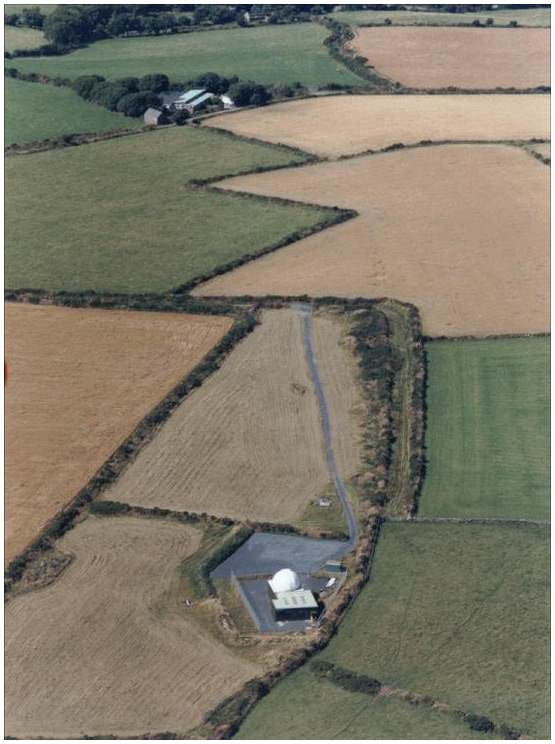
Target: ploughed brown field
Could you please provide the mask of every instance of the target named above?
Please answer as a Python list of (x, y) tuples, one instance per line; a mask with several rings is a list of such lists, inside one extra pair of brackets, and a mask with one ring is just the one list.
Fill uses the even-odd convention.
[(421, 310), (425, 334), (447, 336), (545, 332), (549, 326), (549, 169), (520, 148), (500, 145), (452, 145), (410, 149), (223, 181), (225, 188), (357, 209), (360, 215), (197, 287), (195, 295), (285, 295), (390, 297), (414, 303)]
[(110, 519), (89, 517), (61, 539), (59, 549), (75, 558), (52, 585), (14, 598), (6, 607), (5, 705), (6, 733), (19, 738), (77, 738), (87, 735), (135, 736), (168, 731), (182, 733), (199, 724), (204, 715), (259, 671), (257, 666), (238, 657), (191, 621), (179, 593), (179, 564), (198, 548), (202, 533), (190, 527), (174, 523), (126, 517)]
[[(155, 437), (104, 495), (106, 499), (123, 501), (136, 505), (194, 511), (257, 521), (294, 522), (300, 518), (310, 501), (324, 492), (329, 480), (324, 451), (320, 414), (304, 351), (300, 314), (290, 309), (264, 311), (261, 325), (237, 346), (221, 367), (174, 412)], [(314, 317), (314, 342), (323, 385), (328, 399), (334, 444), (338, 465), (345, 479), (354, 475), (360, 467), (359, 437), (363, 404), (355, 379), (354, 360), (342, 341), (343, 329), (341, 322), (325, 317)]]
[(336, 156), (352, 154), (372, 149), (380, 149), (396, 143), (410, 144), (425, 140), (481, 140), (548, 139), (550, 135), (550, 96), (541, 94), (521, 95), (460, 95), (425, 96), (406, 95), (390, 96), (331, 96), (293, 101), (231, 114), (224, 114), (205, 120), (207, 126), (225, 129), (237, 134), (296, 147), (323, 156)]
[(367, 58), (369, 63), (382, 75), (409, 87), (427, 89), (451, 86), (468, 89), (518, 88), (523, 89), (550, 85), (550, 28), (498, 28), (494, 29), (442, 27), (370, 27), (357, 29), (355, 38), (352, 44), (356, 53)]
[(10, 373), (6, 390), (6, 558), (10, 560), (28, 545), (46, 524), (79, 490), (149, 411), (201, 360), (233, 323), (229, 318), (161, 313), (72, 309), (9, 302), (6, 306), (6, 354)]

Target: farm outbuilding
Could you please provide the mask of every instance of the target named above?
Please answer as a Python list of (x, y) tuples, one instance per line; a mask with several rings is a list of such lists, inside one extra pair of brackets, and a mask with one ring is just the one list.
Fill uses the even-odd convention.
[(173, 101), (173, 107), (178, 110), (187, 110), (191, 113), (201, 110), (214, 98), (213, 94), (205, 89), (192, 89), (180, 95), (177, 99)]
[(152, 108), (148, 108), (144, 114), (144, 121), (145, 125), (156, 126), (167, 123), (167, 117), (165, 113), (159, 110)]

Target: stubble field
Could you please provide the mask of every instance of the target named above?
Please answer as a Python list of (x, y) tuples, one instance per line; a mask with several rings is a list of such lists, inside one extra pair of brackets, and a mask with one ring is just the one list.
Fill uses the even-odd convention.
[[(106, 493), (105, 498), (143, 506), (188, 510), (257, 521), (297, 522), (311, 500), (322, 494), (329, 480), (324, 451), (320, 415), (305, 356), (300, 316), (291, 309), (265, 311), (261, 325), (238, 346), (217, 372), (176, 410), (154, 439)], [(358, 441), (361, 400), (357, 390), (349, 353), (339, 344), (343, 330), (338, 322), (316, 317), (314, 321), (316, 354), (322, 363), (322, 379), (329, 401), (338, 465), (345, 479), (355, 474), (359, 465)]]
[(549, 27), (551, 23), (551, 11), (550, 6), (522, 8), (510, 8), (482, 11), (469, 11), (467, 5), (467, 10), (463, 13), (438, 12), (417, 10), (374, 10), (338, 11), (332, 14), (336, 20), (356, 26), (375, 23), (382, 24), (387, 17), (396, 25), (446, 25), (469, 24), (477, 19), (484, 25), (489, 17), (494, 20), (494, 25), (508, 25), (511, 21), (516, 20), (519, 26)]
[(549, 290), (548, 273), (549, 215), (545, 207), (549, 194), (549, 169), (519, 148), (495, 145), (453, 145), (411, 149), (310, 166), (299, 169), (226, 180), (221, 187), (357, 209), (359, 216), (204, 284), (193, 292), (199, 295), (284, 295), (392, 297), (415, 304), (421, 311), (425, 334), (450, 336), (542, 332), (548, 330)]
[(6, 307), (6, 356), (10, 370), (6, 392), (6, 556), (9, 561), (28, 545), (48, 521), (73, 497), (139, 422), (210, 350), (231, 326), (230, 318), (139, 312), (67, 309), (58, 307), (8, 303)]
[(206, 120), (206, 126), (221, 128), (241, 135), (296, 147), (323, 156), (336, 156), (353, 154), (372, 149), (381, 149), (396, 143), (410, 144), (425, 140), (477, 140), (548, 139), (550, 135), (550, 96), (544, 95), (470, 95), (417, 96), (413, 95), (379, 96), (329, 96), (288, 102), (237, 113), (220, 115)]
[(12, 52), (16, 49), (21, 50), (33, 49), (47, 43), (46, 38), (40, 30), (33, 29), (25, 27), (17, 27), (4, 25), (4, 43), (5, 51)]
[(427, 403), (427, 471), (419, 512), (422, 516), (492, 517), (548, 520), (550, 515), (549, 470), (549, 341), (546, 337), (430, 343), (427, 348), (429, 383)]
[(468, 89), (516, 88), (521, 89), (550, 85), (550, 30), (541, 28), (511, 29), (501, 28), (495, 29), (412, 27), (371, 27), (357, 29), (356, 36), (352, 44), (357, 53), (367, 58), (369, 63), (381, 74), (406, 86), (425, 89), (453, 87)]
[(86, 735), (138, 736), (142, 734), (170, 731), (182, 733), (200, 723), (202, 716), (259, 671), (257, 666), (239, 658), (200, 629), (187, 616), (179, 590), (179, 564), (199, 547), (202, 532), (184, 525), (126, 517), (111, 519), (90, 517), (64, 536), (58, 545), (61, 551), (74, 555), (74, 560), (51, 586), (12, 599), (6, 610), (6, 734), (23, 738), (80, 738)]

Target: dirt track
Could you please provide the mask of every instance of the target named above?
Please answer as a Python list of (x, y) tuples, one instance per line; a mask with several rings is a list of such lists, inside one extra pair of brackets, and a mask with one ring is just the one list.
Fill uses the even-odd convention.
[(498, 28), (494, 29), (442, 27), (371, 27), (357, 29), (355, 39), (352, 44), (357, 54), (364, 56), (379, 73), (406, 86), (425, 89), (453, 86), (465, 89), (493, 89), (497, 87), (524, 89), (550, 85), (550, 28)]
[(396, 143), (410, 144), (425, 140), (474, 140), (545, 139), (550, 137), (550, 96), (544, 95), (469, 95), (416, 96), (412, 95), (380, 96), (330, 96), (288, 102), (231, 114), (224, 114), (205, 120), (206, 126), (222, 128), (241, 135), (296, 147), (323, 156), (336, 156), (383, 148)]
[(231, 325), (231, 319), (212, 316), (194, 316), (160, 313), (72, 309), (11, 303), (6, 305), (6, 352), (10, 376), (6, 390), (6, 555), (10, 560), (33, 539), (48, 520), (75, 495), (142, 418), (212, 347)]
[[(323, 446), (320, 414), (304, 352), (301, 321), (297, 312), (285, 309), (265, 312), (260, 326), (238, 346), (220, 369), (178, 408), (153, 440), (106, 494), (106, 498), (142, 505), (195, 511), (260, 521), (293, 522), (300, 518), (309, 501), (324, 492), (329, 479)], [(343, 328), (337, 322), (315, 319), (315, 328), (323, 321), (327, 332), (324, 339), (320, 334), (317, 349), (319, 358), (329, 354), (335, 360), (327, 363), (327, 370), (341, 368), (340, 379), (345, 390), (336, 387), (330, 390), (330, 408), (339, 428), (335, 436), (344, 440), (338, 451), (338, 464), (345, 478), (355, 474), (358, 464), (359, 419), (350, 410), (358, 399), (348, 352), (339, 345)]]
[(398, 151), (271, 173), (236, 178), (221, 182), (223, 187), (262, 194), (358, 209), (359, 217), (319, 233), (204, 284), (193, 293), (201, 295), (284, 295), (392, 297), (414, 303), (422, 313), (425, 333), (430, 335), (495, 334), (543, 332), (549, 328), (549, 169), (517, 147), (489, 145), (454, 145)]
[(6, 734), (23, 738), (75, 738), (87, 735), (110, 734), (120, 736), (168, 731), (183, 732), (199, 723), (205, 713), (259, 672), (257, 667), (235, 656), (188, 620), (182, 599), (178, 600), (178, 568), (181, 561), (198, 547), (201, 532), (182, 525), (132, 518), (101, 519), (90, 517), (61, 540), (60, 549), (77, 557), (53, 585), (12, 600), (6, 608)]

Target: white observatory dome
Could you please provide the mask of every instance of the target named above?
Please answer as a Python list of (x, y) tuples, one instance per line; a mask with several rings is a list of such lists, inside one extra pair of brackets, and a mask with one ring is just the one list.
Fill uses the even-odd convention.
[(296, 573), (290, 569), (286, 568), (278, 571), (269, 582), (271, 588), (274, 594), (285, 592), (295, 591), (301, 587), (300, 579)]

